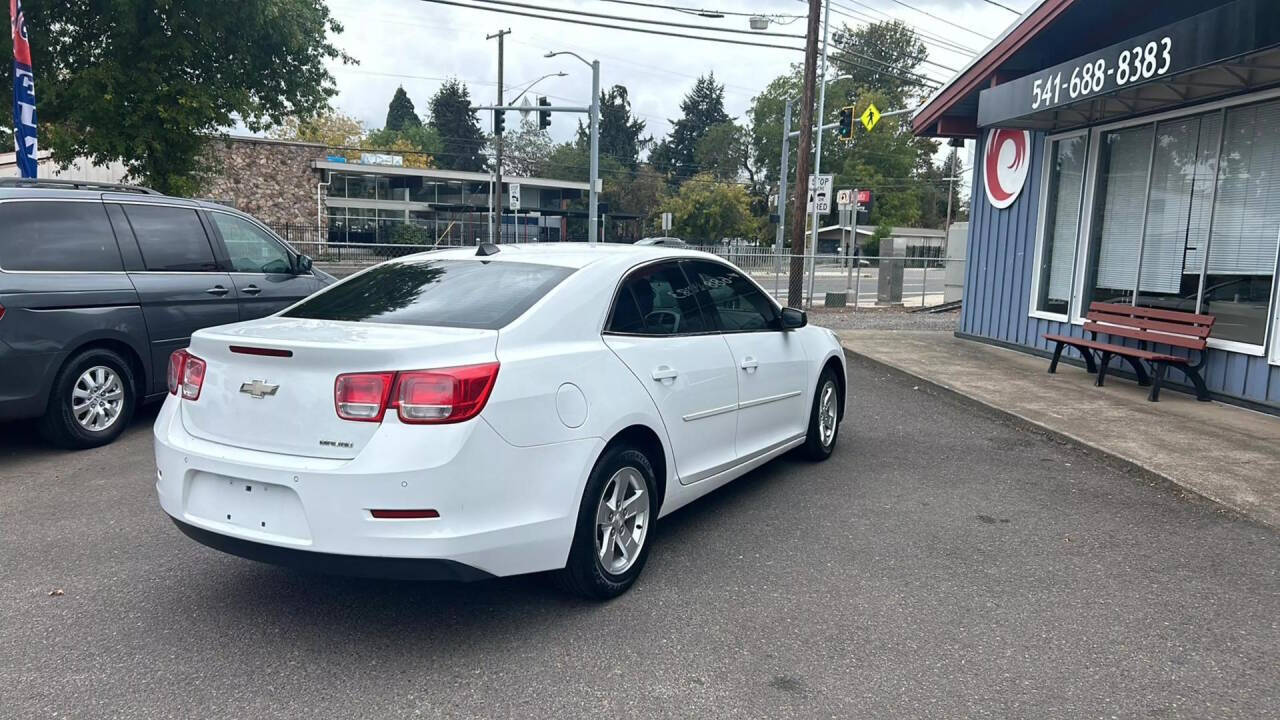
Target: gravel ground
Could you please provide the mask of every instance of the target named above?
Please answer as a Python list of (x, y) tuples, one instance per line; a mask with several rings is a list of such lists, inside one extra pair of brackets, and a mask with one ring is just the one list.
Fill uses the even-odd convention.
[(834, 330), (868, 329), (883, 330), (922, 330), (955, 331), (959, 318), (959, 310), (932, 314), (925, 312), (912, 312), (896, 308), (860, 308), (856, 310), (835, 310), (815, 309), (808, 312), (809, 321), (814, 324)]

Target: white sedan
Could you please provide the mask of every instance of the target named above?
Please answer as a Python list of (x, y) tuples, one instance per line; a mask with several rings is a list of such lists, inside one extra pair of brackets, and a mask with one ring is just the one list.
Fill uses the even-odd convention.
[(594, 598), (614, 597), (629, 588), (645, 564), (656, 520), (790, 449), (821, 461), (835, 448), (845, 397), (844, 357), (833, 332), (807, 324), (803, 311), (781, 308), (749, 278), (714, 255), (665, 247), (550, 244), (442, 250), (386, 262), (350, 277), (271, 317), (198, 331), (170, 360), (168, 397), (155, 424), (156, 489), (162, 507), (185, 534), (213, 548), (262, 561), (359, 576), (467, 579), (554, 570), (570, 589)]

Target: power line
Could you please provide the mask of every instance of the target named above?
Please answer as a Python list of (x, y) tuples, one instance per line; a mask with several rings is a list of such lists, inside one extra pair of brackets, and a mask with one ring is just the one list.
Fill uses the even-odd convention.
[(759, 16), (774, 18), (786, 18), (790, 20), (803, 19), (804, 15), (784, 14), (770, 14), (766, 13), (703, 9), (687, 7), (641, 2), (634, 0), (601, 0), (605, 2), (660, 9), (671, 10), (688, 13), (754, 17)]
[(976, 49), (962, 44), (956, 41), (933, 33), (905, 20), (895, 17), (859, 0), (844, 0), (883, 16), (885, 20), (869, 16), (864, 13), (849, 6), (832, 0), (831, 4), (834, 12), (866, 22), (880, 23), (886, 20), (903, 24), (910, 28), (923, 38), (934, 41), (935, 45), (941, 49), (951, 52), (972, 56), (978, 52)]
[(718, 28), (710, 26), (614, 15), (517, 2), (509, 0), (472, 0), (480, 3), (500, 5), (589, 17), (688, 29), (759, 36), (767, 36), (797, 39), (803, 39), (804, 36), (790, 33), (767, 32), (744, 30), (733, 28)]
[(797, 52), (803, 52), (803, 48), (720, 38), (690, 35), (665, 31), (621, 26), (574, 19), (557, 17), (526, 12), (471, 5), (451, 0), (419, 0), (423, 2), (485, 11), (581, 25), (585, 25), (603, 28), (693, 40), (714, 42), (734, 45), (759, 47)]
[(997, 0), (982, 0), (986, 3), (1000, 8), (1015, 14), (1016, 15), (1021, 16), (1022, 12), (1013, 8), (996, 1)]
[(995, 40), (994, 38), (972, 30), (940, 16), (907, 3), (902, 0), (890, 0), (892, 2), (939, 21), (950, 24), (958, 29), (989, 41)]

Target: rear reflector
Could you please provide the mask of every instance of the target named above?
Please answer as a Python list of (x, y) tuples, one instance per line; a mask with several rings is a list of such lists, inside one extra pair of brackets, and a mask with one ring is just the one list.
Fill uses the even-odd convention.
[(373, 517), (377, 519), (428, 519), (439, 518), (439, 513), (433, 509), (412, 510), (376, 509), (370, 511)]
[(232, 353), (273, 357), (293, 357), (293, 351), (285, 349), (265, 348), (232, 345), (229, 348)]

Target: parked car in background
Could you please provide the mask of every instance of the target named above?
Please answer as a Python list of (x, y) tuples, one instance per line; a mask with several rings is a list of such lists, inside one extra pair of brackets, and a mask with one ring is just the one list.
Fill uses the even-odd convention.
[(653, 246), (676, 247), (685, 248), (691, 246), (680, 238), (672, 237), (662, 236), (660, 237), (650, 237), (639, 240), (634, 244), (638, 245)]
[(832, 331), (807, 324), (803, 311), (781, 307), (746, 275), (712, 254), (670, 248), (550, 243), (449, 249), (390, 261), (347, 278), (276, 316), (198, 331), (170, 363), (170, 394), (155, 424), (158, 499), (183, 533), (213, 548), (263, 561), (365, 576), (466, 579), (554, 570), (575, 592), (601, 600), (624, 592), (642, 571), (655, 520), (791, 449), (823, 461), (835, 448), (845, 397), (844, 353)]
[(164, 397), (168, 355), (186, 345), (196, 329), (255, 318), (276, 312), (334, 281), (249, 215), (215, 204), (170, 197), (141, 188), (80, 182), (0, 180), (0, 420), (39, 418), (40, 431), (52, 442), (77, 449), (106, 444), (120, 434), (141, 401)]

